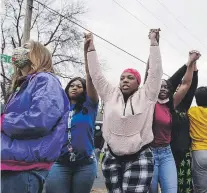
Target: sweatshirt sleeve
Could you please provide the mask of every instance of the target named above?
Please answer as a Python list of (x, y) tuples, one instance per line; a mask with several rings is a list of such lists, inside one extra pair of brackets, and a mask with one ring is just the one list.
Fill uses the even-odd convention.
[(157, 100), (161, 85), (161, 79), (163, 74), (162, 63), (161, 57), (160, 50), (159, 46), (150, 46), (150, 50), (149, 65), (148, 75), (146, 81), (144, 85), (146, 96), (149, 100), (153, 101), (157, 101)]
[(10, 112), (5, 114), (2, 126), (5, 134), (13, 138), (36, 138), (47, 135), (54, 127), (63, 114), (65, 107), (64, 96), (64, 92), (58, 80), (52, 75), (48, 74), (43, 76), (41, 72), (33, 78), (29, 84), (35, 84), (33, 91), (31, 95), (31, 105), (29, 109), (24, 112), (20, 114), (16, 112)]
[(177, 109), (182, 112), (187, 112), (191, 105), (193, 100), (194, 95), (198, 85), (198, 71), (194, 71), (193, 76), (192, 82), (190, 87), (187, 93), (181, 102), (178, 106)]
[(100, 97), (104, 100), (102, 101), (107, 101), (109, 98), (112, 92), (114, 92), (115, 88), (107, 81), (103, 74), (101, 70), (96, 51), (92, 51), (87, 53), (88, 62), (89, 72), (93, 82), (95, 88)]
[(182, 79), (186, 72), (187, 68), (187, 67), (188, 66), (184, 65), (176, 71), (168, 80), (171, 84), (172, 86), (172, 93), (176, 93), (175, 92), (179, 84), (181, 83)]

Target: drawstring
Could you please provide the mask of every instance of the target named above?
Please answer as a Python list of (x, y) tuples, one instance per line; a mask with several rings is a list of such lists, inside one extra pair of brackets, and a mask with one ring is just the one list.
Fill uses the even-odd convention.
[[(134, 110), (132, 104), (132, 97), (130, 97), (130, 103), (132, 115), (134, 115)], [(125, 103), (125, 106), (123, 114), (125, 117), (126, 104), (128, 103)]]
[(132, 114), (133, 116), (134, 114), (134, 110), (132, 104), (132, 96), (130, 99), (130, 103)]

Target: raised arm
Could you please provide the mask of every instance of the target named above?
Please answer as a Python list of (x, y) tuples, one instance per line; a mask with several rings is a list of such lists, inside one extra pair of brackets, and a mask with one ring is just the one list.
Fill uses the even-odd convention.
[[(146, 81), (148, 76), (149, 64), (149, 59), (148, 57), (146, 68), (144, 80), (144, 84)], [(159, 33), (160, 29), (158, 29), (156, 35), (156, 37), (155, 37), (158, 44), (159, 46), (159, 40), (160, 36)], [(151, 28), (150, 33), (152, 30)]]
[(149, 36), (151, 44), (150, 48), (149, 65), (149, 69), (147, 73), (147, 78), (145, 83), (144, 86), (146, 92), (146, 96), (149, 100), (153, 101), (157, 101), (157, 100), (161, 85), (161, 80), (163, 73), (161, 56), (159, 47), (158, 43), (156, 39), (157, 33), (160, 31), (158, 30), (152, 30)]
[(97, 103), (98, 101), (98, 95), (96, 90), (94, 86), (89, 72), (88, 65), (87, 53), (87, 49), (84, 45), (84, 54), (85, 64), (86, 80), (86, 88), (88, 97), (93, 101), (91, 102)]
[(148, 76), (149, 64), (149, 57), (147, 63), (146, 68), (144, 80), (144, 84), (146, 81)]
[(197, 88), (198, 82), (198, 72), (196, 64), (194, 66), (194, 70), (192, 82), (190, 87), (187, 93), (181, 102), (177, 107), (177, 109), (181, 112), (187, 112), (190, 107), (192, 103), (195, 92)]
[(187, 65), (186, 64), (184, 65), (175, 72), (168, 80), (171, 84), (172, 85), (172, 89), (171, 92), (174, 93), (175, 93), (177, 88), (181, 82), (185, 74), (187, 69)]
[(194, 63), (199, 59), (200, 55), (201, 54), (196, 52), (198, 51), (192, 51), (194, 52), (190, 52), (189, 57), (187, 64), (187, 69), (181, 84), (179, 88), (175, 94), (174, 95), (174, 107), (176, 108), (180, 103), (185, 96), (189, 89), (191, 85), (194, 69)]
[(100, 63), (99, 65), (98, 59), (93, 41), (93, 37), (91, 33), (90, 33), (85, 36), (85, 48), (87, 51), (87, 56), (88, 66), (91, 78), (95, 88), (98, 93), (103, 100), (104, 101), (108, 100), (109, 99), (112, 92), (114, 92), (115, 88), (107, 81), (103, 74), (101, 70)]

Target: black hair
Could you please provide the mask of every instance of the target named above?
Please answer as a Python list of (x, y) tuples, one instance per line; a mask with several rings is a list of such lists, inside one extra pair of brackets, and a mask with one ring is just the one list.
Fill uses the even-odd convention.
[(171, 113), (171, 114), (175, 113), (174, 102), (173, 97), (174, 93), (173, 92), (173, 88), (171, 82), (168, 80), (164, 80), (167, 84), (169, 92), (169, 100), (166, 104), (168, 107)]
[(196, 102), (198, 106), (207, 107), (207, 87), (202, 86), (202, 87), (197, 88), (196, 93), (195, 91), (195, 96)]
[(88, 113), (88, 109), (85, 107), (83, 107), (83, 104), (86, 100), (86, 80), (80, 77), (76, 77), (72, 79), (71, 79), (67, 85), (65, 89), (66, 94), (70, 102), (70, 100), (69, 91), (68, 93), (69, 88), (73, 82), (78, 81), (76, 80), (80, 81), (83, 87), (83, 93), (79, 96), (77, 97), (75, 107), (74, 106), (75, 113), (77, 113), (81, 111), (82, 109), (83, 114), (87, 114)]

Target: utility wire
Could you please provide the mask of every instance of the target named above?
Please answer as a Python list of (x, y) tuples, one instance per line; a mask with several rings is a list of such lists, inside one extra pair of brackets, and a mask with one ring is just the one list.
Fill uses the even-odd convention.
[(193, 37), (202, 45), (203, 45), (204, 48), (207, 49), (206, 45), (198, 39), (196, 35), (191, 32), (189, 28), (180, 21), (168, 8), (161, 2), (159, 1), (161, 0), (157, 0), (157, 1), (170, 15), (174, 17), (177, 22), (187, 30), (188, 30), (188, 31), (191, 35)]
[[(173, 31), (162, 21), (161, 21), (159, 17), (158, 17), (151, 11), (138, 0), (136, 0), (137, 2), (138, 3), (148, 12), (152, 15), (158, 20), (167, 28), (171, 31)], [(174, 32), (177, 37), (186, 45), (189, 47), (191, 46), (184, 40), (175, 32)]]
[[(133, 14), (123, 6), (116, 1), (117, 0), (111, 0), (115, 3), (129, 14), (141, 23), (147, 28), (149, 29), (150, 27), (142, 21), (135, 15)], [(182, 56), (184, 56), (179, 52), (178, 52), (177, 48), (167, 40), (166, 39), (162, 37), (161, 39), (163, 39), (165, 41), (175, 50)]]
[[(44, 7), (48, 10), (52, 12), (57, 14), (66, 19), (72, 23), (87, 31), (92, 33), (95, 36), (111, 45), (125, 53), (134, 58), (145, 64), (146, 64), (148, 63), (130, 53), (123, 49), (113, 43), (112, 43), (104, 38), (93, 32), (86, 28), (74, 21), (69, 18), (68, 17), (61, 14), (57, 11), (49, 7), (37, 0), (33, 0)], [(165, 75), (169, 77), (171, 77), (165, 73), (162, 73)]]
[(148, 28), (150, 27), (146, 24), (136, 16), (133, 14), (123, 6), (116, 1), (115, 0), (111, 0), (124, 10), (137, 20), (141, 23), (146, 27)]

